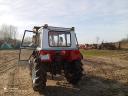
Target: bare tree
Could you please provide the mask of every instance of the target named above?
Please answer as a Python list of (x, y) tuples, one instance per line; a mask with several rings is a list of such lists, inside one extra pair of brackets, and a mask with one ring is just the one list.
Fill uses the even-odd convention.
[(7, 25), (2, 25), (1, 28), (2, 35), (1, 33), (2, 36), (2, 39), (6, 39), (9, 38), (8, 27)]
[(97, 35), (96, 40), (97, 45), (98, 44), (100, 39)]
[(1, 27), (0, 31), (1, 35), (1, 38), (5, 40), (12, 39), (16, 39), (17, 31), (17, 27), (16, 27), (12, 25), (7, 25), (3, 24)]
[(12, 39), (16, 39), (16, 34), (17, 36), (16, 32), (17, 34), (17, 27), (16, 27), (12, 25), (10, 25), (10, 36)]

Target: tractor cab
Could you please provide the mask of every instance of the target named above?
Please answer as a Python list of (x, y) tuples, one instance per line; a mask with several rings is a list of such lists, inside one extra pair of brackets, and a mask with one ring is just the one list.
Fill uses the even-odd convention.
[(34, 40), (37, 40), (38, 47), (37, 47), (38, 49), (47, 50), (73, 50), (78, 49), (78, 45), (77, 47), (78, 44), (74, 30), (74, 27), (70, 28), (68, 28), (54, 27), (46, 25), (42, 27), (41, 27), (38, 29), (37, 30), (38, 27), (32, 30), (36, 30), (35, 34), (36, 33), (37, 33), (35, 37), (38, 37)]

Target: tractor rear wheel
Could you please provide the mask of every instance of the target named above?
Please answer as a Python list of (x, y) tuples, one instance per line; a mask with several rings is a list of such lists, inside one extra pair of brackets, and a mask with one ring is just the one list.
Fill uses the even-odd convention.
[(70, 64), (66, 64), (66, 66), (64, 70), (65, 76), (68, 82), (74, 85), (76, 85), (81, 79), (83, 75), (82, 71), (83, 72), (82, 64), (80, 60), (75, 60), (77, 61), (74, 61)]
[(46, 81), (47, 74), (45, 66), (45, 64), (41, 64), (39, 60), (37, 60), (39, 61), (35, 60), (32, 68), (32, 82), (33, 90), (36, 91), (40, 91), (46, 87), (46, 83), (47, 79)]

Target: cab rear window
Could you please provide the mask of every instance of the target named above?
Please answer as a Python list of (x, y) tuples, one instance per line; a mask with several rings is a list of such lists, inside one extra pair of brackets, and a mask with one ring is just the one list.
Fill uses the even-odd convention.
[(70, 32), (60, 32), (56, 31), (58, 32), (53, 31), (49, 31), (48, 35), (49, 34), (48, 36), (49, 40), (49, 46), (54, 47), (70, 47), (71, 45), (71, 36)]

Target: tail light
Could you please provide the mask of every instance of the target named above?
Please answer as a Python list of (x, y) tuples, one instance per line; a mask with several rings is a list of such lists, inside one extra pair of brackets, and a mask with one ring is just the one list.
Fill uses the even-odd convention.
[(45, 54), (47, 55), (40, 55), (41, 60), (50, 60), (50, 54)]
[(40, 57), (41, 61), (51, 61), (51, 59), (50, 52), (45, 50), (41, 50), (40, 53)]
[(61, 55), (65, 55), (66, 53), (66, 51), (61, 51)]

